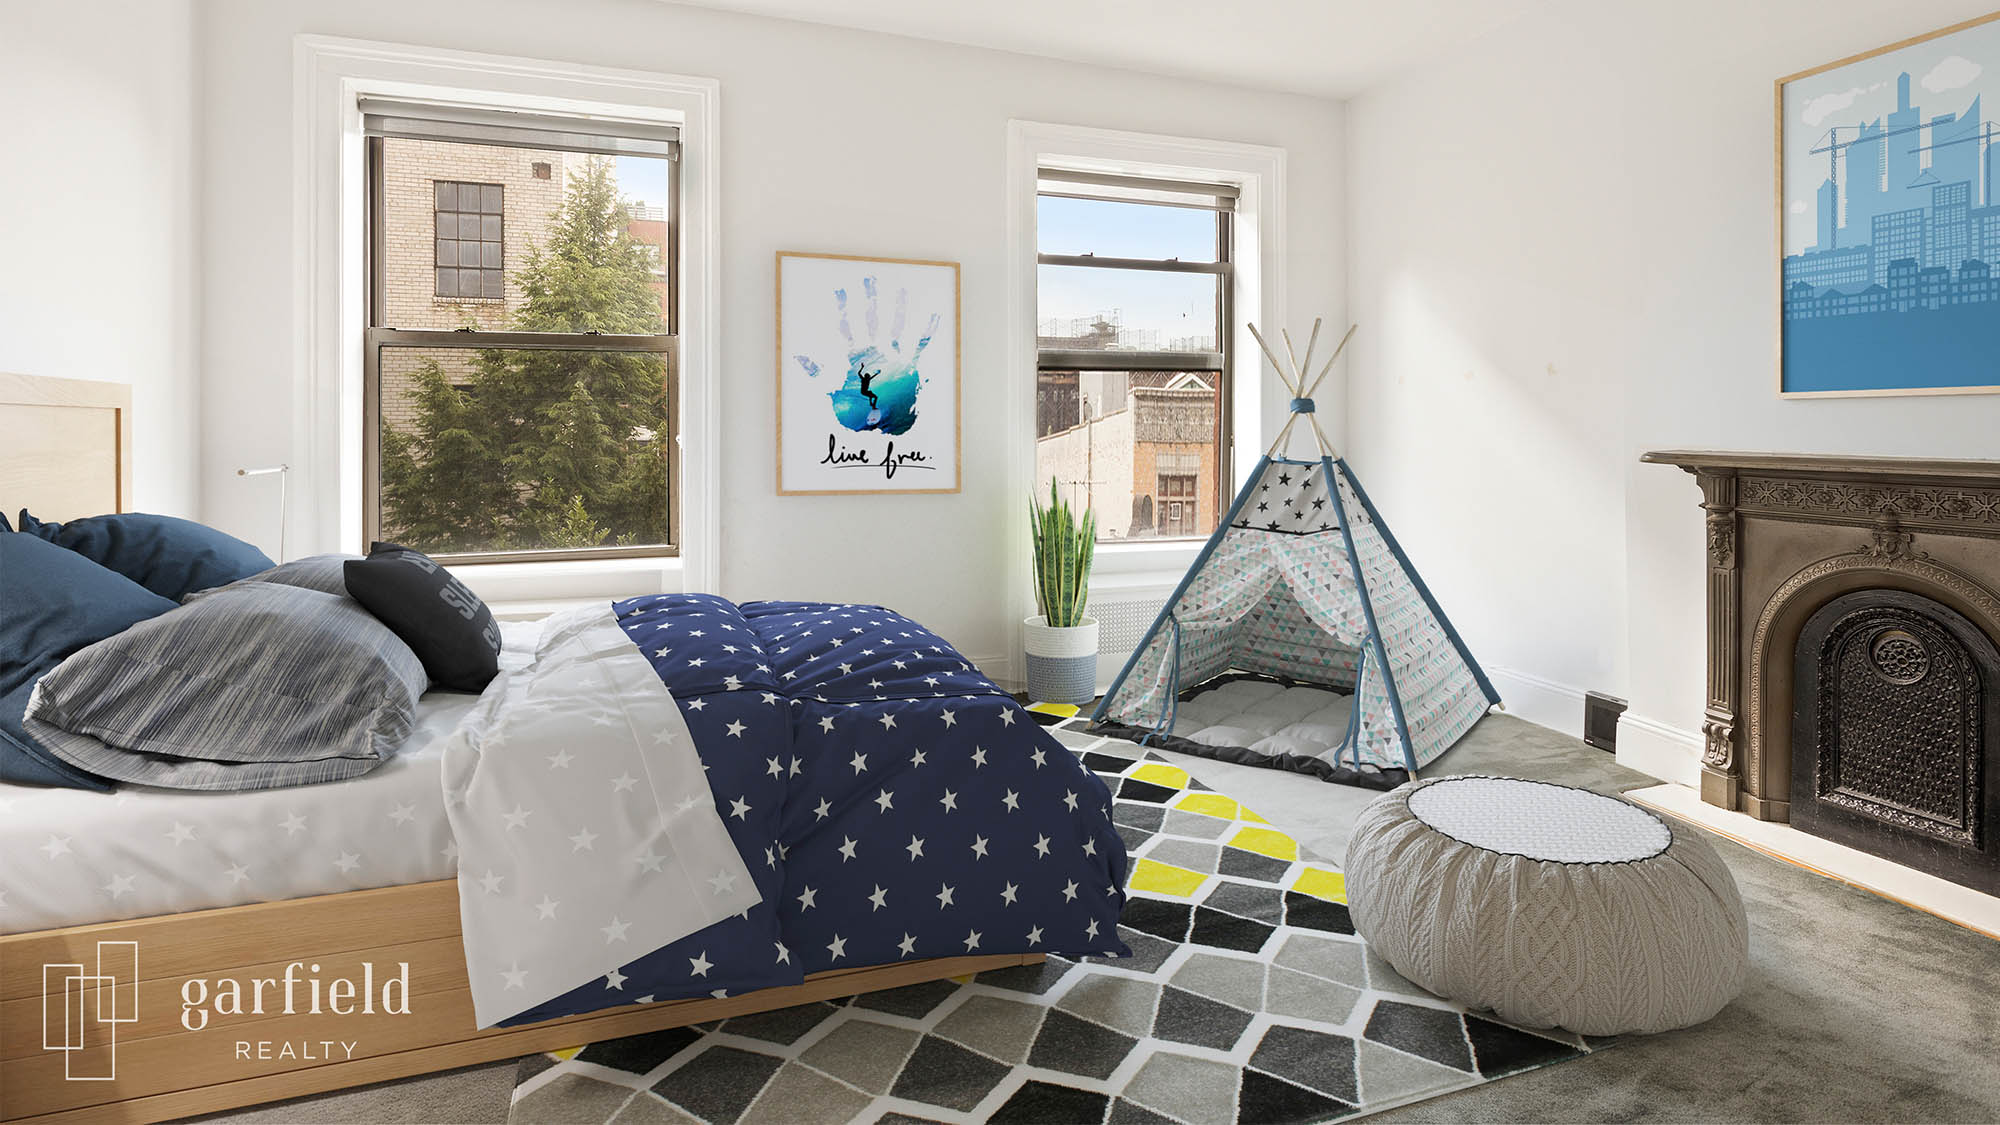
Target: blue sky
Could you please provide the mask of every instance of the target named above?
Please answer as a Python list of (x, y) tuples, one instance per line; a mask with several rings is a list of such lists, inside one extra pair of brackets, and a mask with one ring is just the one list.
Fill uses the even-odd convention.
[(643, 201), (646, 205), (664, 208), (668, 202), (669, 167), (667, 161), (661, 158), (614, 156), (614, 170), (621, 194), (630, 201)]
[[(1069, 319), (1119, 309), (1127, 329), (1152, 329), (1166, 341), (1180, 336), (1214, 335), (1215, 276), (1046, 266), (1039, 269), (1039, 317)], [(1180, 258), (1187, 261), (1214, 261), (1216, 215), (1213, 211), (1180, 207), (1154, 206), (1044, 196), (1038, 200), (1038, 243), (1041, 253), (1094, 254), (1103, 257)]]

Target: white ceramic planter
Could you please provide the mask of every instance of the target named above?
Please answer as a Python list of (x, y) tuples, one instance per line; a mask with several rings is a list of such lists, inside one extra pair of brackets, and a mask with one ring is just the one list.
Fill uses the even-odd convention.
[(1079, 704), (1086, 703), (1094, 698), (1099, 640), (1099, 622), (1089, 617), (1074, 627), (1050, 627), (1042, 615), (1024, 619), (1023, 635), (1026, 658), (1027, 693), (1036, 702)]

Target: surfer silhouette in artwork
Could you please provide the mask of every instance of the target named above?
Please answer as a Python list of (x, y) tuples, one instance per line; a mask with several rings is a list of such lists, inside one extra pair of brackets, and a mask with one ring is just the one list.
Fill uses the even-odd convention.
[(881, 414), (879, 399), (871, 388), (871, 383), (881, 373), (879, 368), (872, 372), (862, 370), (858, 372), (859, 393), (869, 401), (870, 409), (866, 424), (871, 427), (880, 424)]

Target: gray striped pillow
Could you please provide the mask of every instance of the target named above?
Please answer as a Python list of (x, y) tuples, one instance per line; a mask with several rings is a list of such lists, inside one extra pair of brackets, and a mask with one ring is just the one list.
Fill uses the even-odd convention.
[(358, 555), (320, 554), (290, 561), (227, 585), (193, 592), (181, 599), (183, 604), (189, 604), (240, 584), (260, 582), (295, 586), (347, 597), (343, 568), (346, 562), (361, 559)]
[(287, 585), (253, 582), (230, 586), (79, 651), (43, 677), (29, 703), (25, 726), (45, 748), (78, 767), (115, 780), (176, 789), (245, 790), (333, 780), (360, 775), (393, 756), (411, 731), (415, 704), (427, 685), (422, 665), (410, 648), (351, 598)]

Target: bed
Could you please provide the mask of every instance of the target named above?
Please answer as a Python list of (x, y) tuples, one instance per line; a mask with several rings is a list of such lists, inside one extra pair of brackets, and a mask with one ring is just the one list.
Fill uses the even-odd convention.
[[(412, 746), (411, 757), (357, 781), (251, 795), (242, 817), (270, 822), (271, 849), (298, 847), (295, 859), (273, 864), (306, 869), (307, 882), (249, 889), (224, 866), (206, 891), (186, 886), (143, 901), (135, 884), (121, 893), (120, 871), (77, 865), (85, 899), (15, 889), (8, 897), (32, 929), (0, 936), (0, 1120), (145, 1122), (208, 1112), (660, 1029), (1039, 961), (1033, 950), (984, 951), (973, 934), (957, 956), (909, 956), (888, 964), (844, 966), (839, 932), (794, 985), (649, 1003), (623, 996), (617, 1007), (478, 1031), (459, 882), (447, 877), (450, 842), (429, 802), (415, 799), (436, 767), (427, 747)], [(0, 427), (23, 438), (3, 455), (8, 493), (55, 518), (124, 509), (130, 494), (130, 404), (124, 386), (0, 375)], [(232, 1014), (225, 1027), (207, 1026), (194, 996), (224, 981), (337, 980), (362, 974), (366, 965), (406, 965), (400, 1013), (342, 1015)], [(256, 837), (198, 809), (195, 796), (123, 793), (58, 798), (106, 802), (115, 821), (148, 823), (130, 843), (92, 845), (129, 859), (143, 855), (148, 831), (158, 852)], [(371, 835), (408, 830), (401, 867), (360, 875), (361, 844), (311, 835), (316, 811), (277, 806), (310, 798), (360, 808)], [(427, 710), (424, 730), (434, 739), (467, 704), (462, 700)], [(141, 909), (279, 895), (289, 897), (127, 917)], [(365, 889), (297, 892), (353, 885), (347, 879), (411, 879)], [(92, 994), (61, 986), (66, 977), (102, 977)], [(832, 922), (872, 912), (867, 903), (844, 903)], [(7, 836), (9, 864), (33, 841)], [(666, 609), (649, 605), (620, 611), (625, 619)], [(71, 837), (37, 820), (32, 833)], [(797, 607), (764, 609), (776, 621)], [(85, 994), (96, 999), (96, 1012), (80, 1011)], [(1013, 705), (986, 700), (993, 716)]]

